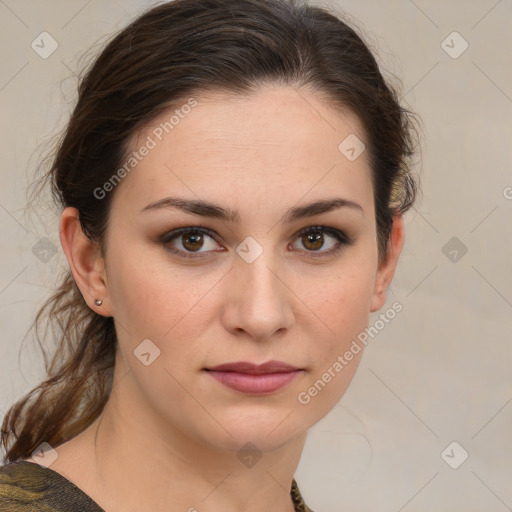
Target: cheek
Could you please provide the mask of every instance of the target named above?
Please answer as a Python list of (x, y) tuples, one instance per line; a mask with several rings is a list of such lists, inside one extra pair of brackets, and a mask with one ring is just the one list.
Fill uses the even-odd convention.
[(133, 367), (132, 353), (144, 339), (150, 339), (160, 350), (161, 357), (157, 363), (169, 366), (178, 371), (185, 370), (201, 353), (202, 332), (213, 322), (211, 316), (214, 310), (211, 306), (211, 300), (216, 285), (219, 281), (219, 275), (214, 272), (208, 273), (198, 267), (196, 272), (191, 272), (191, 268), (180, 269), (167, 263), (165, 257), (152, 259), (130, 251), (126, 248), (125, 253), (116, 255), (118, 263), (109, 276), (109, 287), (121, 350), (132, 362), (128, 365)]
[(313, 405), (319, 414), (327, 413), (330, 409), (341, 397), (349, 385), (356, 371), (364, 349), (364, 344), (359, 341), (358, 336), (368, 325), (374, 276), (373, 261), (360, 259), (356, 263), (346, 266), (343, 272), (335, 279), (324, 280), (321, 292), (308, 298), (311, 309), (317, 314), (324, 326), (321, 330), (322, 336), (314, 336), (315, 342), (311, 350), (313, 365), (311, 374), (302, 387), (303, 395), (299, 403)]
[(165, 333), (200, 299), (202, 293), (203, 281), (191, 282), (190, 277), (185, 283), (185, 278), (181, 272), (167, 264), (164, 257), (156, 259), (151, 253), (145, 252), (136, 247), (125, 246), (122, 253), (113, 252), (111, 256), (111, 264), (112, 270), (109, 274), (109, 292), (111, 296), (114, 318), (124, 325), (129, 325), (143, 335), (147, 329), (155, 335)]
[(363, 262), (359, 265), (354, 265), (344, 270), (340, 276), (326, 280), (317, 296), (311, 299), (315, 304), (315, 310), (330, 328), (331, 332), (339, 342), (352, 336), (365, 327), (369, 319), (370, 307), (374, 281), (374, 274), (373, 267)]

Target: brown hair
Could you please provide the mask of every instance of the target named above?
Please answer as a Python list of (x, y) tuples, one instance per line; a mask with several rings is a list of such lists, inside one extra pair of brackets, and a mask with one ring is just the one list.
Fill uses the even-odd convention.
[[(360, 118), (367, 137), (366, 146), (372, 167), (379, 257), (385, 258), (393, 216), (408, 210), (416, 199), (417, 183), (411, 174), (410, 157), (415, 153), (417, 132), (414, 114), (401, 106), (395, 89), (386, 83), (371, 52), (360, 36), (335, 13), (294, 0), (175, 0), (149, 9), (112, 38), (79, 82), (77, 103), (58, 145), (50, 168), (41, 181), (50, 183), (53, 196), (58, 205), (76, 207), (83, 232), (104, 251), (104, 238), (113, 191), (100, 200), (93, 192), (109, 180), (125, 159), (133, 136), (146, 124), (171, 105), (177, 105), (192, 94), (214, 89), (249, 95), (262, 84), (273, 83), (296, 87), (307, 86), (332, 105), (347, 108)], [(51, 364), (47, 366), (47, 379), (11, 407), (3, 422), (1, 440), (8, 461), (29, 457), (42, 441), (57, 446), (79, 434), (100, 415), (110, 395), (116, 348), (116, 335), (113, 318), (100, 316), (88, 307), (69, 270), (61, 285), (37, 313), (34, 323), (37, 333), (42, 320), (46, 319), (58, 342)]]

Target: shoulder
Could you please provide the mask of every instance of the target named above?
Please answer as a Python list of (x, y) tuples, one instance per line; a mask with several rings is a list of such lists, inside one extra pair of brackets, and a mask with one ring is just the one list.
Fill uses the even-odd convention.
[(84, 493), (68, 480), (56, 472), (38, 464), (22, 460), (6, 464), (0, 467), (0, 511), (5, 512), (63, 512), (71, 510), (80, 510), (84, 512), (104, 512)]
[(54, 510), (42, 504), (44, 498), (48, 491), (48, 487), (49, 481), (41, 471), (40, 466), (24, 461), (19, 461), (6, 464), (0, 468), (0, 508), (2, 511), (11, 512), (39, 510), (46, 512), (52, 512)]
[(295, 512), (315, 512), (307, 506), (301, 494), (297, 483), (294, 478), (292, 482), (291, 492), (290, 492), (295, 508)]

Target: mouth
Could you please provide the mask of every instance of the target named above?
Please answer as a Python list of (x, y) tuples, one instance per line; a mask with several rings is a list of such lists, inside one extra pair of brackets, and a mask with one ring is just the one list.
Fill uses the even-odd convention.
[(272, 393), (283, 388), (289, 384), (304, 371), (281, 361), (270, 361), (260, 365), (248, 362), (244, 362), (228, 363), (210, 368), (203, 369), (213, 378), (222, 384), (230, 388), (240, 392), (252, 394), (267, 394)]
[(249, 374), (261, 374), (276, 373), (289, 372), (298, 370), (300, 369), (282, 361), (272, 360), (261, 364), (257, 364), (245, 361), (227, 363), (204, 369), (211, 371), (216, 371), (235, 372)]
[(244, 393), (255, 394), (265, 394), (272, 393), (283, 388), (294, 380), (302, 371), (299, 370), (284, 372), (257, 374), (240, 373), (233, 371), (223, 371), (207, 370), (208, 374), (222, 384), (230, 388)]

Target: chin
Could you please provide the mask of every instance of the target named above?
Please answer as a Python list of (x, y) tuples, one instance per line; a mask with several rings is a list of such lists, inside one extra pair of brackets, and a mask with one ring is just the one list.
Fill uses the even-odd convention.
[(232, 452), (237, 454), (245, 449), (251, 451), (252, 449), (263, 453), (277, 450), (305, 432), (305, 429), (283, 419), (290, 412), (287, 410), (283, 410), (283, 414), (269, 425), (268, 421), (257, 422), (252, 419), (249, 423), (240, 416), (232, 421), (222, 423), (223, 428), (217, 425), (214, 433), (209, 429), (204, 441), (210, 448)]

